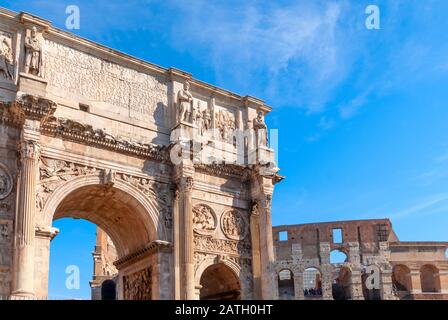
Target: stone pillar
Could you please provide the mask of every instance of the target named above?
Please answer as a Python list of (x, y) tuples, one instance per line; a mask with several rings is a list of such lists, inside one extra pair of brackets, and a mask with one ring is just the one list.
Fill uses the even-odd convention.
[(192, 300), (196, 298), (195, 291), (194, 256), (194, 237), (193, 228), (192, 205), (192, 197), (193, 181), (194, 167), (191, 165), (186, 165), (184, 163), (175, 167), (175, 180), (177, 183), (178, 192), (179, 196), (177, 202), (177, 219), (176, 217), (178, 227), (177, 238), (178, 243), (175, 244), (175, 251), (179, 250), (178, 256), (180, 259), (179, 264), (179, 280), (180, 278), (179, 298), (185, 300)]
[(448, 270), (444, 270), (439, 272), (440, 282), (440, 292), (444, 294), (448, 294)]
[(35, 296), (34, 283), (35, 220), (36, 210), (36, 200), (37, 184), (39, 177), (40, 135), (40, 129), (45, 120), (56, 111), (56, 104), (49, 100), (39, 97), (27, 94), (21, 94), (12, 105), (12, 113), (17, 117), (17, 122), (21, 124), (21, 134), (19, 146), (19, 160), (20, 164), (19, 173), (17, 184), (17, 199), (15, 223), (14, 254), (13, 280), (11, 294), (12, 298), (17, 297), (33, 298)]
[(251, 243), (252, 245), (252, 263), (253, 285), (253, 289), (254, 299), (262, 299), (261, 284), (261, 271), (260, 248), (260, 241), (259, 214), (258, 205), (255, 203), (252, 208), (250, 220)]
[(297, 271), (293, 273), (294, 277), (294, 286), (295, 296), (295, 300), (303, 300), (305, 299), (303, 285), (303, 272), (300, 272), (298, 269)]
[(325, 300), (333, 300), (332, 289), (333, 277), (332, 273), (333, 267), (330, 263), (330, 244), (327, 242), (320, 242), (319, 249), (321, 260), (321, 269), (322, 291), (322, 298)]
[(260, 259), (252, 262), (257, 265), (252, 266), (255, 271), (259, 270), (261, 277), (259, 283), (261, 286), (261, 299), (269, 299), (273, 300), (278, 299), (278, 285), (277, 278), (275, 274), (274, 265), (275, 258), (274, 256), (273, 239), (271, 217), (271, 201), (274, 184), (282, 179), (276, 173), (267, 171), (266, 168), (257, 167), (252, 171), (251, 180), (251, 194), (254, 204), (253, 213), (258, 211), (258, 221), (254, 219), (252, 223), (258, 223), (258, 228), (252, 225), (251, 230), (259, 231), (259, 240), (252, 238), (253, 241), (257, 241), (259, 251)]
[(34, 279), (34, 287), (35, 297), (38, 299), (48, 299), (48, 283), (49, 267), (50, 245), (51, 240), (60, 232), (57, 228), (52, 228), (37, 227), (35, 233), (35, 249), (34, 270), (35, 274)]
[(173, 247), (174, 269), (173, 285), (174, 289), (174, 299), (177, 300), (181, 299), (181, 282), (180, 271), (181, 267), (180, 233), (181, 228), (180, 213), (180, 206), (179, 202), (180, 196), (180, 192), (178, 188), (176, 188), (175, 192), (173, 210)]
[(364, 300), (363, 292), (362, 287), (362, 274), (360, 270), (352, 270), (351, 279), (351, 299), (354, 300)]
[(274, 259), (273, 241), (271, 217), (271, 195), (267, 194), (262, 197), (261, 204), (260, 225), (260, 254), (262, 265), (262, 295), (263, 299), (278, 299), (278, 284), (274, 275), (273, 269), (275, 257)]
[(386, 269), (388, 270), (383, 270), (381, 274), (382, 294), (382, 299), (385, 300), (394, 300), (398, 298), (393, 294), (392, 275), (392, 270), (390, 269)]
[(422, 293), (421, 287), (420, 272), (419, 270), (411, 270), (410, 276), (411, 278), (411, 288), (412, 286), (411, 294), (418, 294)]
[(15, 239), (14, 272), (12, 296), (34, 297), (34, 253), (35, 231), (36, 194), (38, 174), (38, 165), (40, 149), (39, 141), (22, 139), (20, 146), (20, 158), (21, 164), (18, 182), (18, 194)]

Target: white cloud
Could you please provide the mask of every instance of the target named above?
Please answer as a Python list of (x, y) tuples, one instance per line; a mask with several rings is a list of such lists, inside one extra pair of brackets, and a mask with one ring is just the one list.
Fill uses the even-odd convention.
[(334, 2), (323, 2), (313, 3), (302, 1), (297, 4), (288, 6), (251, 2), (247, 4), (229, 5), (220, 5), (216, 3), (202, 2), (181, 6), (182, 21), (189, 21), (173, 27), (173, 42), (178, 49), (193, 52), (196, 56), (202, 51), (205, 62), (211, 64), (216, 73), (216, 77), (220, 85), (235, 85), (241, 90), (252, 90), (257, 86), (264, 96), (269, 95), (275, 104), (296, 104), (313, 112), (322, 110), (332, 91), (345, 76), (348, 60), (344, 60), (342, 55), (343, 47), (339, 26), (343, 4)]
[(435, 210), (434, 212), (440, 211), (440, 209), (434, 207), (441, 204), (446, 206), (446, 202), (448, 199), (448, 193), (438, 193), (440, 194), (433, 195), (420, 200), (419, 202), (407, 208), (405, 208), (390, 215), (390, 218), (395, 221), (401, 219), (405, 218), (412, 215), (419, 214), (423, 214), (428, 215), (428, 209)]

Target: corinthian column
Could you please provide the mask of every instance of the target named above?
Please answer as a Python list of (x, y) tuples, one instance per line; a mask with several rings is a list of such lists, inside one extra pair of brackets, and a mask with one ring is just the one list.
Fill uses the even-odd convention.
[(184, 299), (191, 300), (196, 299), (195, 288), (194, 261), (194, 252), (193, 227), (192, 206), (191, 201), (192, 195), (193, 179), (190, 177), (181, 178), (179, 186), (180, 192), (180, 202), (182, 207), (181, 211), (182, 231), (183, 236), (182, 239), (182, 247), (183, 251), (182, 258), (184, 281), (183, 280)]
[(19, 156), (20, 168), (17, 183), (17, 201), (15, 221), (14, 256), (14, 263), (12, 287), (11, 293), (12, 299), (16, 296), (23, 297), (35, 297), (34, 282), (34, 268), (35, 230), (36, 200), (37, 184), (39, 175), (40, 137), (40, 130), (47, 118), (55, 113), (56, 109), (56, 105), (53, 101), (40, 97), (27, 94), (21, 94), (12, 105), (12, 112), (16, 117), (18, 122), (21, 123), (21, 137), (18, 149), (20, 157)]
[(18, 195), (15, 238), (15, 257), (14, 261), (15, 265), (12, 296), (21, 296), (34, 297), (34, 253), (35, 229), (36, 193), (38, 166), (40, 147), (37, 141), (29, 140), (23, 140), (20, 145), (20, 159), (21, 165), (18, 184)]

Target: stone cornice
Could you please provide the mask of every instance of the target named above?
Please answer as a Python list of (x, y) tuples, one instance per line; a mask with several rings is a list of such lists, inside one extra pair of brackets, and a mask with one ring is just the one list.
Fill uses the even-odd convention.
[(73, 120), (53, 117), (51, 117), (41, 129), (43, 134), (54, 137), (58, 137), (83, 144), (91, 145), (122, 153), (129, 154), (167, 163), (169, 160), (168, 154), (163, 146), (148, 144), (144, 144), (123, 140), (123, 138), (115, 137), (107, 133), (101, 129), (94, 129), (91, 125), (83, 124)]
[(23, 123), (25, 119), (37, 120), (43, 122), (45, 122), (49, 117), (53, 115), (57, 108), (57, 104), (51, 100), (36, 96), (28, 94), (23, 94), (18, 96), (16, 100), (12, 103), (11, 110), (12, 114), (16, 119), (19, 123)]
[(142, 248), (135, 251), (115, 261), (114, 265), (119, 269), (131, 264), (134, 262), (139, 260), (146, 256), (150, 255), (156, 252), (170, 252), (172, 249), (172, 243), (160, 240), (154, 240)]
[(225, 178), (231, 177), (246, 180), (248, 179), (248, 168), (244, 166), (233, 164), (195, 164), (194, 166), (196, 171), (205, 173), (216, 176), (227, 177)]

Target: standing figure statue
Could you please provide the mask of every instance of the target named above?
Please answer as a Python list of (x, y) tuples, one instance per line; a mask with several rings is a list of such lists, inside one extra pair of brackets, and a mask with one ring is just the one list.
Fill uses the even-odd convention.
[[(13, 79), (14, 71), (14, 65), (11, 47), (6, 37), (3, 37), (3, 38), (0, 43), (0, 74), (6, 79), (12, 80)], [(0, 36), (1, 38), (1, 33)]]
[(183, 121), (190, 122), (188, 118), (189, 114), (191, 113), (192, 109), (193, 96), (189, 90), (190, 89), (190, 85), (188, 81), (186, 81), (184, 85), (182, 90), (179, 90), (177, 97), (178, 117), (178, 123), (182, 122)]
[(207, 106), (203, 112), (203, 122), (204, 132), (210, 130), (211, 128), (211, 114), (209, 109)]
[(264, 113), (261, 109), (257, 112), (257, 116), (253, 121), (253, 128), (255, 131), (256, 142), (257, 147), (262, 146), (267, 147), (268, 145), (268, 140), (267, 127), (264, 121)]
[(204, 131), (204, 124), (203, 113), (201, 110), (201, 103), (199, 100), (197, 104), (197, 109), (195, 109), (193, 121), (197, 126), (200, 134), (203, 135)]
[(32, 75), (41, 76), (42, 74), (42, 45), (40, 40), (37, 36), (37, 30), (34, 25), (31, 31), (31, 35), (26, 37), (25, 40), (25, 73), (34, 74)]

